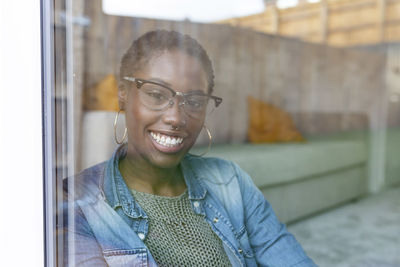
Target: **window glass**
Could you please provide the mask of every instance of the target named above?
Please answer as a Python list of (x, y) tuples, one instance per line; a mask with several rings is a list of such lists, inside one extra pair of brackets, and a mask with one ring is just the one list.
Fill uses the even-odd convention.
[[(400, 18), (389, 10), (400, 7), (396, 1), (304, 1), (140, 1), (57, 1), (52, 8), (54, 14), (53, 50), (54, 86), (51, 90), (54, 141), (52, 150), (55, 227), (55, 246), (53, 252), (58, 265), (88, 262), (93, 265), (143, 264), (190, 265), (209, 259), (208, 265), (243, 264), (278, 264), (280, 252), (289, 254), (286, 264), (302, 260), (324, 266), (335, 264), (362, 264), (372, 260), (378, 263), (400, 264), (394, 249), (384, 259), (364, 237), (374, 229), (382, 228), (375, 242), (399, 249), (399, 238), (388, 238), (400, 228), (394, 222), (399, 218), (392, 204), (398, 202), (399, 145), (400, 121), (399, 112), (400, 27), (386, 22)], [(187, 245), (192, 233), (202, 250)], [(188, 208), (174, 212), (171, 199)], [(261, 244), (276, 243), (266, 255)], [(305, 251), (295, 249), (298, 241)], [(362, 218), (376, 214), (365, 222)], [(365, 250), (372, 254), (365, 259)]]

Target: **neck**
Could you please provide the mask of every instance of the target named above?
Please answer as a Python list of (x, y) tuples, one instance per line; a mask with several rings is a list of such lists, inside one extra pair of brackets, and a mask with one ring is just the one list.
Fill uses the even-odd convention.
[(119, 162), (119, 169), (128, 187), (138, 191), (157, 195), (170, 196), (177, 196), (183, 193), (186, 188), (185, 182), (179, 166), (177, 166), (170, 168), (160, 168), (155, 166), (151, 166), (151, 164), (136, 159), (128, 155)]

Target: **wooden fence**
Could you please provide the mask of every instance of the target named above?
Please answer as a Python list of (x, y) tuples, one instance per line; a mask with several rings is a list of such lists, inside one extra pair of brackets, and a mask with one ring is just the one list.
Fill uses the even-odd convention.
[(308, 3), (303, 1), (298, 5), (294, 7), (285, 9), (278, 9), (275, 4), (268, 5), (263, 13), (248, 16), (229, 19), (219, 22), (251, 29), (258, 31), (284, 36), (296, 37), (309, 42), (323, 43), (335, 46), (352, 46), (366, 44), (373, 44), (400, 41), (400, 0), (321, 0), (320, 2), (314, 3)]

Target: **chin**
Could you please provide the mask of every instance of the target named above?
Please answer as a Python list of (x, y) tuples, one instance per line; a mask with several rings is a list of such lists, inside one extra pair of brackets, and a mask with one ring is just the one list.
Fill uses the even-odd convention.
[(188, 152), (194, 144), (194, 140), (186, 140), (190, 142), (183, 142), (181, 145), (173, 147), (166, 147), (159, 144), (153, 140), (151, 140), (153, 151), (152, 156), (149, 158), (152, 165), (161, 168), (174, 168), (178, 166), (184, 157)]

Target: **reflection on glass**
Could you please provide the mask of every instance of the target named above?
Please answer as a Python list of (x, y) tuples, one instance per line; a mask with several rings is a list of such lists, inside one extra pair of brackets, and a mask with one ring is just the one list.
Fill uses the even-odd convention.
[[(282, 253), (288, 254), (284, 263), (290, 265), (302, 262), (303, 266), (315, 266), (294, 238), (277, 219), (270, 206), (245, 172), (231, 162), (215, 158), (206, 158), (188, 154), (204, 126), (206, 105), (221, 103), (222, 99), (213, 95), (214, 73), (210, 59), (201, 45), (191, 37), (174, 31), (158, 30), (146, 33), (134, 41), (121, 60), (120, 75), (124, 78), (119, 82), (118, 94), (119, 108), (125, 112), (126, 142), (119, 146), (108, 161), (89, 168), (74, 178), (74, 187), (68, 187), (67, 191), (73, 191), (73, 199), (66, 203), (73, 206), (73, 222), (69, 220), (64, 233), (64, 240), (72, 240), (73, 249), (66, 251), (64, 257), (76, 265), (140, 265), (197, 266), (201, 265), (216, 266), (257, 265), (280, 264)], [(183, 101), (173, 101), (176, 96), (181, 97)], [(72, 216), (69, 209), (65, 216)], [(216, 101), (210, 104), (209, 99)]]
[[(366, 27), (348, 29), (344, 21), (350, 12), (366, 11), (371, 5), (348, 3), (335, 6), (328, 1), (313, 3), (301, 1), (293, 8), (280, 9), (271, 1), (264, 1), (265, 10), (219, 18), (204, 24), (193, 18), (179, 21), (161, 19), (156, 15), (129, 17), (103, 14), (101, 1), (74, 3), (56, 3), (55, 25), (56, 145), (57, 226), (58, 264), (78, 265), (84, 262), (92, 266), (144, 264), (210, 266), (269, 264), (279, 266), (303, 261), (303, 266), (314, 266), (294, 238), (280, 222), (287, 223), (310, 257), (320, 266), (334, 266), (338, 263), (360, 265), (373, 259), (379, 263), (397, 263), (396, 254), (389, 252), (386, 259), (379, 258), (378, 251), (367, 259), (360, 259), (361, 251), (370, 251), (370, 243), (350, 236), (362, 236), (376, 220), (362, 226), (363, 210), (381, 204), (377, 209), (393, 212), (379, 213), (379, 217), (388, 217), (388, 229), (397, 217), (395, 208), (389, 208), (395, 193), (383, 195), (380, 202), (369, 202), (368, 194), (385, 194), (384, 188), (398, 184), (397, 140), (399, 124), (398, 102), (393, 101), (398, 77), (395, 70), (399, 67), (399, 46), (380, 44), (377, 40), (393, 40), (397, 38), (384, 34), (363, 35), (359, 32)], [(349, 211), (334, 208), (360, 198), (360, 208)], [(353, 253), (336, 253), (329, 262), (327, 255), (341, 245), (346, 252), (356, 245), (361, 248)], [(358, 49), (337, 48), (325, 45), (347, 46), (371, 42), (379, 43)], [(387, 240), (379, 233), (378, 240), (395, 248), (397, 239)], [(297, 36), (314, 44), (280, 36)], [(398, 5), (392, 0), (386, 8)]]

